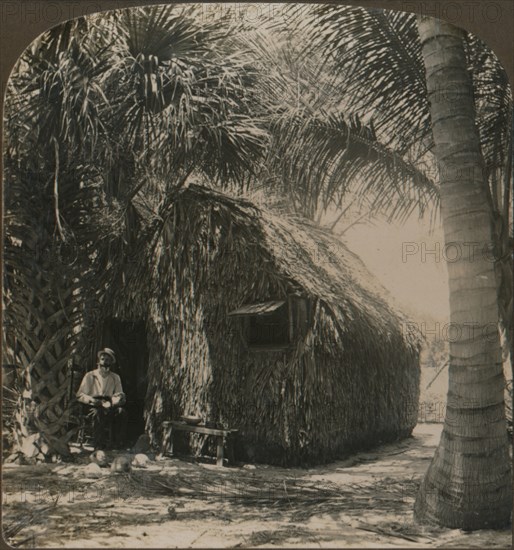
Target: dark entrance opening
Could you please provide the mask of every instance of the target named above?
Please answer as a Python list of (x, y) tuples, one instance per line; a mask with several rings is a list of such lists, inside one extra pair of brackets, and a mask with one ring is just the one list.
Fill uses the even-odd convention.
[(102, 338), (102, 347), (110, 347), (115, 351), (117, 359), (116, 372), (120, 375), (124, 391), (127, 399), (126, 408), (128, 414), (127, 445), (133, 445), (139, 436), (144, 433), (144, 406), (147, 387), (148, 353), (146, 341), (145, 321), (132, 322), (109, 319), (104, 323)]

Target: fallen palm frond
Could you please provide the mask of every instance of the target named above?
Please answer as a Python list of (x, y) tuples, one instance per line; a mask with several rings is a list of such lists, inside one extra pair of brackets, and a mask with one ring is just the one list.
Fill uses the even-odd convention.
[(24, 531), (31, 526), (43, 522), (51, 510), (55, 509), (58, 499), (57, 499), (50, 505), (46, 505), (38, 507), (31, 506), (29, 510), (27, 510), (22, 515), (18, 509), (15, 513), (5, 514), (2, 518), (2, 524), (4, 540), (12, 547), (21, 547), (29, 541), (34, 541), (33, 535), (24, 538), (20, 538)]
[(315, 514), (325, 513), (330, 509), (340, 511), (357, 512), (370, 509), (387, 512), (407, 510), (415, 496), (420, 481), (415, 479), (399, 480), (388, 478), (377, 481), (344, 483), (344, 486), (331, 481), (313, 481), (294, 476), (289, 473), (279, 478), (270, 478), (267, 472), (242, 476), (229, 473), (225, 474), (203, 470), (192, 473), (182, 472), (168, 475), (152, 472), (134, 472), (125, 476), (123, 484), (132, 495), (138, 494), (146, 496), (169, 495), (176, 501), (181, 498), (225, 503), (246, 508), (258, 508), (261, 514), (267, 510), (271, 513), (281, 510), (287, 510), (293, 521), (301, 521)]

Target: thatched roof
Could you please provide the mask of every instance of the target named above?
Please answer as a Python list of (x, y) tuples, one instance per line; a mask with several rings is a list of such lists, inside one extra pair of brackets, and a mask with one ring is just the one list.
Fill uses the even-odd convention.
[[(392, 333), (402, 329), (406, 320), (396, 309), (388, 292), (367, 269), (361, 260), (336, 236), (313, 225), (299, 220), (293, 220), (263, 212), (262, 221), (267, 243), (277, 260), (277, 265), (283, 270), (287, 277), (296, 282), (311, 295), (319, 297), (336, 312), (340, 314), (340, 327), (342, 331), (361, 329), (371, 331), (375, 337), (389, 339)], [(354, 323), (363, 323), (358, 328)]]
[[(231, 196), (200, 185), (192, 185), (178, 192), (176, 202), (193, 205), (191, 212), (201, 204), (202, 210), (212, 210), (227, 218), (227, 223), (243, 232), (242, 237), (246, 239), (249, 247), (253, 247), (256, 253), (268, 258), (263, 264), (267, 270), (272, 262), (274, 269), (303, 295), (321, 299), (333, 310), (339, 321), (339, 328), (342, 332), (359, 330), (372, 332), (375, 338), (389, 339), (392, 333), (401, 331), (409, 342), (417, 347), (418, 341), (411, 331), (404, 330), (408, 321), (395, 304), (390, 294), (369, 271), (357, 255), (352, 252), (340, 238), (304, 219), (285, 212), (261, 207), (245, 198)], [(149, 221), (150, 217), (147, 205), (140, 203), (137, 210)]]

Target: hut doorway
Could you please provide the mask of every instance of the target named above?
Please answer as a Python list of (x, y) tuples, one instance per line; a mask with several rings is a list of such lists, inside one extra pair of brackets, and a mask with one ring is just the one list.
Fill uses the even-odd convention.
[(102, 338), (102, 345), (112, 348), (115, 352), (117, 357), (117, 372), (121, 377), (123, 388), (127, 398), (126, 407), (128, 415), (127, 444), (132, 445), (145, 430), (144, 419), (144, 406), (147, 387), (148, 353), (146, 342), (145, 321), (130, 322), (113, 319), (109, 319), (104, 323)]

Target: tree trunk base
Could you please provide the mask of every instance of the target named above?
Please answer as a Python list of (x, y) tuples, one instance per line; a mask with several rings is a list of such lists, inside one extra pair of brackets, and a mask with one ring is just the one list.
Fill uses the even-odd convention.
[(503, 480), (488, 481), (479, 479), (472, 482), (463, 481), (459, 484), (451, 484), (444, 481), (448, 478), (448, 467), (444, 468), (438, 449), (433, 462), (423, 480), (415, 502), (414, 511), (414, 519), (420, 523), (435, 524), (450, 528), (471, 531), (482, 529), (501, 529), (511, 525), (512, 503), (512, 481), (510, 472), (506, 472)]

